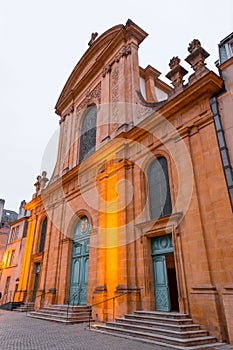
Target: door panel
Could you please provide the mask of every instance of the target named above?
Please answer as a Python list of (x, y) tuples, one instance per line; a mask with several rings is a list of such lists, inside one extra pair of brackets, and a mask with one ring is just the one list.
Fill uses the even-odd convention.
[(168, 288), (167, 270), (166, 267), (166, 259), (165, 255), (161, 255), (157, 256), (153, 256), (153, 263), (155, 292), (156, 306), (156, 310), (159, 311), (170, 311), (169, 291)]
[(77, 284), (79, 283), (80, 275), (80, 258), (76, 259), (74, 259), (73, 268), (73, 275), (72, 273), (73, 279), (72, 277), (73, 284)]
[(35, 273), (34, 284), (33, 288), (32, 301), (35, 302), (36, 298), (37, 291), (38, 287), (39, 278), (40, 270), (40, 263), (36, 263), (34, 267), (35, 269)]
[(75, 232), (72, 253), (72, 260), (70, 286), (70, 303), (74, 305), (86, 305), (87, 294), (88, 288), (88, 272), (89, 250), (90, 241), (89, 234), (89, 223), (87, 217), (83, 217), (77, 225)]
[(32, 302), (35, 302), (36, 298), (37, 291), (39, 278), (39, 274), (37, 272), (35, 275), (34, 284), (32, 298)]

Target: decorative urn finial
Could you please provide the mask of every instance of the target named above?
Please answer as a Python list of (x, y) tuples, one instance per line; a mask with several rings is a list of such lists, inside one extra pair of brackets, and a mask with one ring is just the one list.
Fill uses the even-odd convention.
[(190, 44), (189, 42), (188, 51), (191, 53), (196, 49), (200, 47), (201, 47), (201, 43), (198, 39), (194, 39)]
[[(184, 82), (183, 78), (187, 73), (187, 72), (180, 64), (180, 58), (177, 56), (175, 56), (170, 60), (169, 65), (170, 69), (171, 69), (166, 76), (169, 80), (171, 80), (173, 86), (174, 86), (176, 93), (180, 92), (183, 88), (183, 84)], [(174, 91), (171, 93), (174, 94)]]
[(180, 64), (180, 58), (178, 56), (174, 56), (174, 57), (170, 59), (169, 65), (170, 69), (172, 69), (176, 67)]

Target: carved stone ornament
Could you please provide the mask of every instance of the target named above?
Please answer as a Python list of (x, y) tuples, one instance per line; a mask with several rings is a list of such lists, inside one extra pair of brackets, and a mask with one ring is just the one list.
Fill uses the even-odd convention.
[(65, 121), (66, 117), (66, 115), (64, 115), (60, 117), (59, 124), (60, 124)]
[(118, 122), (119, 114), (119, 102), (120, 98), (119, 89), (119, 72), (117, 67), (116, 67), (113, 72), (112, 75), (112, 114), (112, 122), (111, 129), (112, 131), (116, 129), (118, 125), (117, 122)]
[(40, 183), (41, 177), (39, 174), (37, 177), (37, 180), (34, 185), (36, 189), (36, 193), (37, 195), (40, 189)]
[(180, 64), (180, 60), (178, 56), (175, 56), (170, 60), (169, 65), (170, 69), (172, 69), (176, 67)]
[(105, 75), (111, 72), (111, 65), (107, 65), (107, 66), (103, 68), (102, 75), (103, 77), (107, 76)]
[(198, 71), (198, 72), (202, 71), (206, 71), (208, 69), (204, 66), (206, 65), (205, 62), (206, 59), (209, 55), (209, 53), (203, 49), (199, 40), (198, 39), (194, 39), (189, 45), (188, 50), (190, 53), (186, 59), (184, 60), (189, 63), (195, 72)]
[(87, 231), (88, 225), (88, 221), (87, 217), (85, 217), (81, 219), (81, 233), (83, 234)]
[(171, 79), (172, 84), (175, 88), (180, 87), (182, 87), (184, 82), (183, 78), (188, 72), (180, 65), (180, 61), (179, 57), (176, 56), (171, 59), (169, 65), (171, 69), (171, 70), (166, 76), (170, 81)]
[(59, 124), (60, 124), (65, 121), (66, 117), (71, 113), (73, 113), (74, 109), (74, 105), (71, 105), (68, 110), (68, 113), (65, 114), (60, 117)]
[(200, 47), (201, 47), (201, 43), (198, 39), (194, 39), (191, 43), (189, 43), (188, 51), (191, 53), (196, 49)]
[(100, 103), (101, 103), (101, 84), (99, 83), (94, 89), (90, 91), (89, 88), (86, 92), (84, 100), (77, 106), (76, 111), (77, 112), (78, 112), (87, 108), (88, 104), (93, 100), (96, 100), (93, 102)]
[(49, 180), (47, 177), (47, 173), (48, 172), (44, 171), (42, 172), (42, 176), (40, 175), (37, 176), (37, 180), (34, 184), (35, 188), (36, 188), (36, 192), (33, 196), (33, 198), (36, 198), (39, 194), (40, 196), (41, 190), (45, 189)]
[(98, 35), (98, 33), (96, 32), (91, 34), (91, 38), (89, 42), (88, 43), (89, 46), (92, 46)]
[(72, 113), (74, 110), (74, 106), (72, 104), (69, 108), (69, 113)]
[(40, 190), (44, 189), (47, 185), (47, 182), (50, 180), (45, 176), (47, 176), (47, 172), (45, 171), (43, 171), (42, 174), (42, 176), (40, 180)]
[(129, 43), (128, 45), (123, 47), (115, 57), (115, 62), (117, 62), (118, 63), (122, 57), (127, 57), (130, 53), (131, 55), (131, 47)]

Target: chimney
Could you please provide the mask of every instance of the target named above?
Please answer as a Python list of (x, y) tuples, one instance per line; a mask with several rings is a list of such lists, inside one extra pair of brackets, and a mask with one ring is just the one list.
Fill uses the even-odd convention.
[(0, 199), (0, 223), (2, 221), (3, 209), (4, 209), (5, 201), (4, 199)]

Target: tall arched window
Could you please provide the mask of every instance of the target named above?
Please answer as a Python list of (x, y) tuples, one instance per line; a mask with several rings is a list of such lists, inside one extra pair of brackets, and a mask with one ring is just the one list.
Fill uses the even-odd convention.
[(93, 105), (88, 108), (85, 115), (82, 123), (81, 132), (80, 147), (80, 151), (79, 162), (81, 162), (89, 156), (95, 152), (96, 142), (96, 128), (97, 110), (96, 105)]
[(163, 157), (159, 157), (154, 160), (149, 166), (147, 175), (148, 175), (149, 194), (150, 208), (150, 215), (151, 219), (159, 218), (171, 214), (172, 210), (172, 205), (171, 201), (169, 180), (167, 160)]
[(39, 252), (43, 252), (44, 250), (46, 236), (47, 222), (47, 218), (45, 218), (42, 224), (41, 233), (40, 239)]

